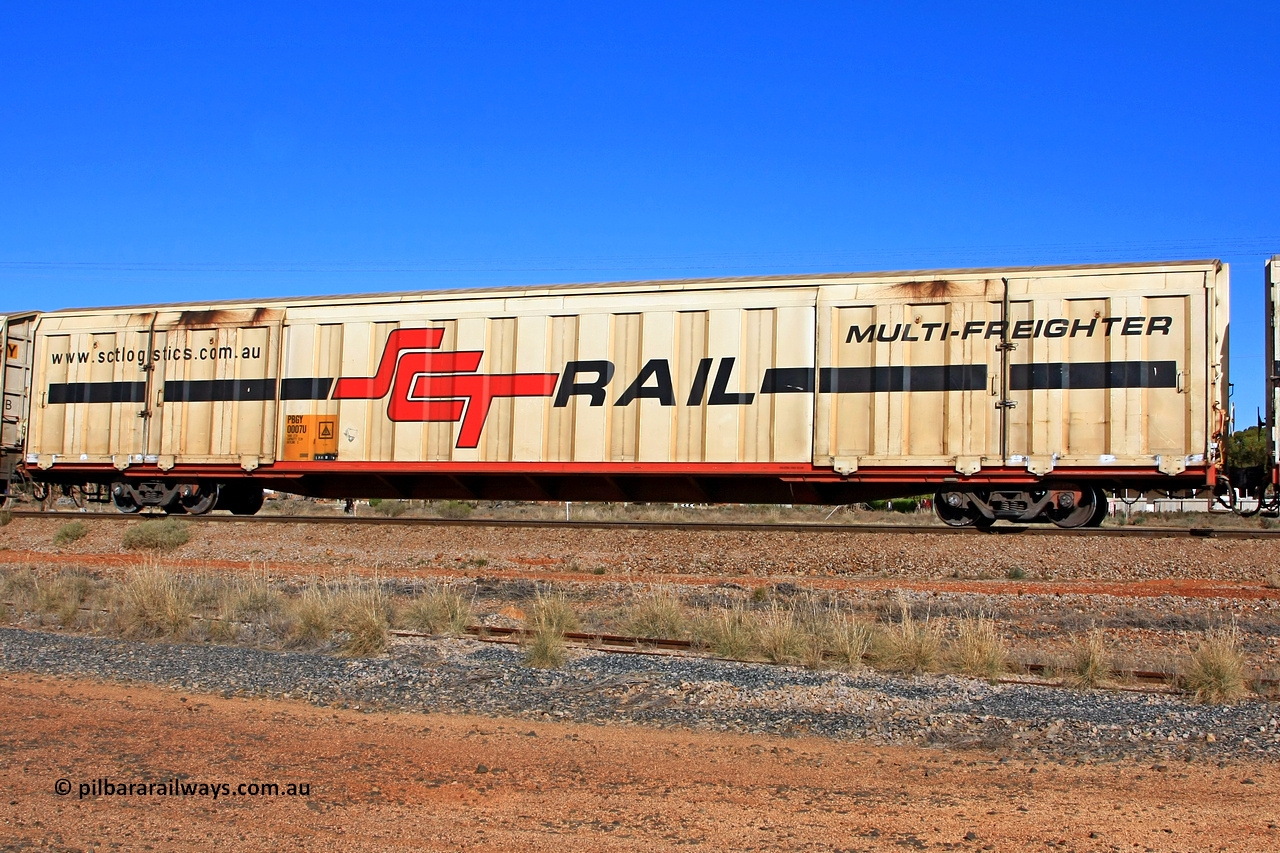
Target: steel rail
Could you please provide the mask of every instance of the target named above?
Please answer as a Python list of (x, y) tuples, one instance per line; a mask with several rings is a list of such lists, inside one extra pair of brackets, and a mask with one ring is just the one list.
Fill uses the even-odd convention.
[(83, 519), (129, 521), (141, 519), (174, 518), (185, 521), (217, 523), (302, 524), (462, 527), (531, 529), (659, 530), (886, 534), (927, 535), (1016, 536), (1072, 536), (1114, 538), (1142, 538), (1280, 539), (1280, 530), (1257, 530), (1203, 527), (1060, 528), (1050, 525), (998, 526), (986, 529), (949, 527), (944, 525), (842, 524), (803, 522), (733, 522), (719, 521), (699, 522), (520, 519), (452, 519), (415, 517), (243, 515), (215, 514), (197, 515), (150, 513), (127, 514), (118, 512), (9, 510), (13, 517)]

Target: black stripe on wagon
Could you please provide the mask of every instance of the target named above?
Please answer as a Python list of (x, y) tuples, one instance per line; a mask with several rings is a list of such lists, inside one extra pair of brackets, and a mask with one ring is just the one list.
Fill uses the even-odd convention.
[(191, 380), (185, 381), (173, 380), (164, 382), (164, 398), (166, 402), (260, 401), (274, 400), (276, 393), (276, 379), (225, 379), (223, 380)]
[(332, 378), (287, 378), (280, 381), (280, 400), (327, 400), (334, 381)]
[(936, 365), (927, 366), (840, 367), (822, 368), (819, 372), (819, 393), (856, 393), (930, 391), (970, 391), (987, 389), (987, 365)]
[(1175, 361), (1124, 361), (1120, 362), (1092, 362), (1017, 364), (1010, 366), (1010, 390), (1145, 388), (1174, 388), (1177, 384), (1177, 366)]
[(812, 393), (814, 389), (814, 368), (770, 368), (765, 371), (760, 394), (797, 393)]
[(146, 400), (146, 382), (83, 382), (81, 383), (51, 383), (48, 388), (47, 403), (52, 404), (107, 403), (140, 403)]

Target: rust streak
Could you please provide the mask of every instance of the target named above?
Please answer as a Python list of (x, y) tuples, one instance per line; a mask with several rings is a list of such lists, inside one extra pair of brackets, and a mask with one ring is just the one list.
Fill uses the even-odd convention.
[(902, 291), (909, 297), (931, 299), (944, 299), (953, 294), (958, 289), (958, 285), (953, 281), (942, 279), (923, 281), (908, 281), (895, 286), (895, 288)]

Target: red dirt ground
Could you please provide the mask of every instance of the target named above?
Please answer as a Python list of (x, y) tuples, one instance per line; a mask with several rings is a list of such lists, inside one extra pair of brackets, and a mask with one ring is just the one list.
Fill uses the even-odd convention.
[[(295, 702), (220, 698), (147, 687), (21, 676), (0, 676), (3, 799), (0, 803), (0, 849), (277, 850), (672, 851), (690, 846), (713, 850), (895, 850), (899, 849), (1251, 851), (1280, 849), (1275, 800), (1280, 788), (1280, 767), (1254, 764), (1135, 764), (1068, 765), (976, 752), (855, 746), (823, 740), (610, 728), (472, 717), (335, 711)], [(310, 783), (307, 797), (79, 797), (79, 784), (104, 777), (114, 780)], [(72, 783), (68, 796), (54, 793), (59, 778)]]

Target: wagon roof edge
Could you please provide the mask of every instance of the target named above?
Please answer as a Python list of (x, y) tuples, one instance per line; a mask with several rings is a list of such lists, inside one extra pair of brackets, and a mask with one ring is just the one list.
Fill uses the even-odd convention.
[(763, 284), (811, 286), (817, 283), (868, 283), (876, 279), (936, 279), (950, 277), (990, 277), (1015, 273), (1046, 273), (1145, 269), (1155, 272), (1170, 268), (1195, 268), (1216, 269), (1222, 265), (1221, 259), (1202, 259), (1149, 262), (1099, 263), (1089, 264), (839, 272), (773, 275), (538, 284), (354, 293), (300, 295), (258, 299), (244, 298), (183, 302), (60, 308), (39, 314), (70, 314), (108, 311), (131, 312), (161, 309), (232, 308), (236, 307), (287, 306), (294, 304), (318, 304), (403, 301), (421, 299), (492, 296), (516, 298), (523, 294), (538, 296), (569, 292), (603, 292), (651, 289), (674, 290), (693, 288), (710, 290), (722, 285)]

